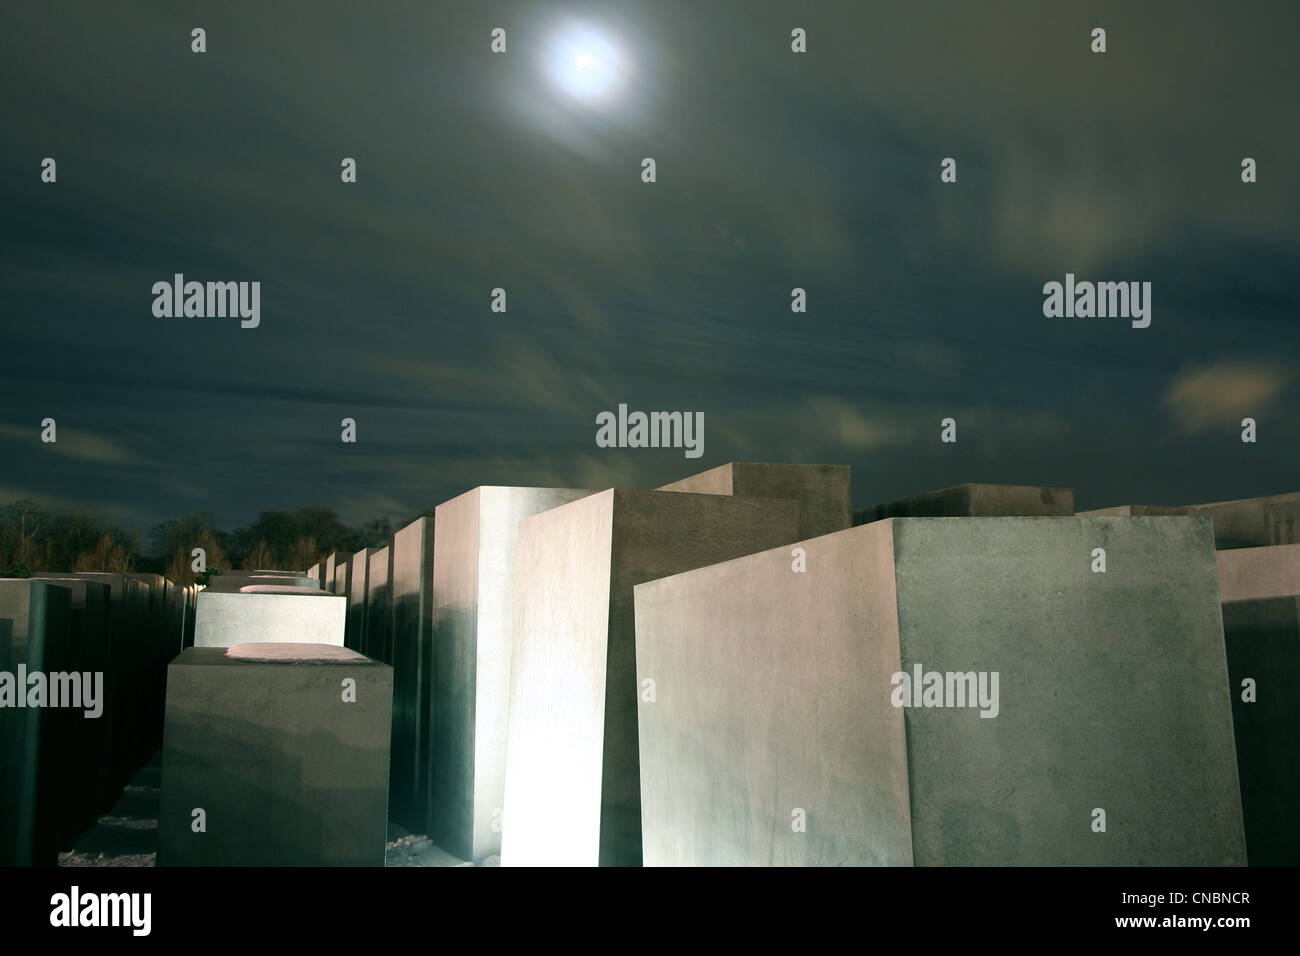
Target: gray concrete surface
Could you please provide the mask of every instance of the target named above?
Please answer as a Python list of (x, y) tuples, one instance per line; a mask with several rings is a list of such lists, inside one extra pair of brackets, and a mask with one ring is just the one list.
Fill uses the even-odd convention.
[(319, 582), (306, 575), (293, 575), (237, 572), (226, 572), (209, 578), (205, 590), (212, 592), (223, 592), (230, 593), (239, 591), (242, 587), (254, 585), (292, 586), (315, 589), (319, 589)]
[(1293, 544), (1224, 550), (1217, 553), (1242, 798), (1249, 860), (1252, 865), (1300, 866), (1300, 824), (1295, 813), (1300, 804), (1300, 677), (1300, 545)]
[(351, 560), (350, 590), (348, 596), (348, 607), (345, 634), (345, 645), (354, 650), (362, 650), (364, 646), (365, 625), (367, 621), (366, 604), (369, 588), (370, 559), (377, 549), (369, 548), (355, 553)]
[(788, 499), (798, 501), (801, 509), (799, 538), (807, 538), (845, 529), (852, 524), (851, 485), (850, 466), (770, 463), (733, 462), (671, 483), (659, 489), (665, 491), (730, 495), (746, 497)]
[(360, 649), (366, 656), (392, 664), (392, 552), (391, 547), (387, 546), (375, 550), (370, 556), (368, 565), (366, 611), (366, 627), (363, 645)]
[(433, 557), (435, 518), (421, 517), (396, 533), (392, 545), (392, 664), (394, 676), (390, 818), (417, 833), (427, 826), (429, 766), (429, 725), (432, 687), (433, 651)]
[(886, 518), (920, 516), (937, 517), (1046, 516), (1064, 516), (1074, 514), (1074, 493), (1072, 489), (1051, 487), (969, 483), (854, 510), (853, 521), (854, 526)]
[[(158, 838), (159, 866), (383, 866), (386, 840), (392, 669), (378, 662), (256, 663), (230, 660), (223, 649), (194, 647), (184, 652), (169, 668)], [(194, 809), (205, 810), (206, 831), (194, 832)], [(354, 681), (355, 701), (344, 701), (344, 681)]]
[(434, 636), (435, 659), (431, 725), (429, 837), (435, 844), (465, 859), (480, 862), (500, 853), (513, 634), (516, 560), (519, 520), (594, 493), (587, 490), (490, 486), (476, 488), (437, 507), (433, 568)]
[(1224, 550), (1217, 551), (1217, 556), (1221, 601), (1226, 604), (1231, 602), (1293, 596), (1300, 594), (1300, 544), (1282, 545)]
[(72, 663), (70, 591), (51, 583), (21, 579), (0, 579), (0, 620), (8, 621), (9, 677), (14, 698), (0, 707), (0, 866), (50, 865), (55, 862), (68, 808), (65, 789), (71, 785), (71, 712), (57, 713), (41, 707), (16, 706), (19, 692), (27, 702), (28, 687), (18, 685), (18, 669), (23, 666), (27, 673), (66, 671)]
[(1170, 515), (1181, 514), (1207, 516), (1213, 519), (1216, 547), (1221, 550), (1300, 544), (1300, 491), (1280, 495), (1178, 506), (1144, 505), (1127, 505), (1095, 510), (1084, 513), (1092, 516), (1115, 515)]
[(332, 644), (343, 645), (346, 617), (346, 598), (324, 592), (291, 594), (272, 593), (217, 592), (202, 590), (197, 597), (194, 646), (199, 647), (225, 647), (257, 641)]
[[(1244, 835), (1211, 524), (1196, 518), (1005, 517), (1001, 518), (895, 518), (805, 542), (807, 571), (796, 573), (788, 546), (636, 587), (638, 678), (657, 681), (657, 701), (639, 703), (646, 863), (660, 865), (863, 864), (909, 862), (922, 865), (1218, 865), (1245, 863)], [(926, 671), (999, 673), (998, 714), (987, 719), (972, 707), (892, 707), (894, 669), (911, 674), (917, 664)], [(1091, 571), (1096, 547), (1107, 550), (1107, 571)], [(1096, 808), (1106, 811), (1106, 832), (1093, 832)], [(795, 831), (796, 810), (806, 818), (806, 832)]]
[(641, 820), (637, 727), (636, 639), (631, 588), (643, 581), (774, 546), (797, 535), (799, 513), (796, 501), (663, 492), (608, 490), (519, 521), (510, 709), (501, 858), (503, 865), (639, 865), (641, 861)]

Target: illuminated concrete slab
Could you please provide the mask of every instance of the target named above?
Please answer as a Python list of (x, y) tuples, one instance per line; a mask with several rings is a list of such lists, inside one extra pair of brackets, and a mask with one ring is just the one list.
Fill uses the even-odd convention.
[(502, 843), (502, 865), (638, 865), (641, 861), (641, 817), (637, 741), (636, 632), (633, 617), (632, 587), (640, 582), (778, 545), (795, 537), (800, 523), (797, 501), (667, 492), (608, 490), (521, 520), (516, 561), (516, 599)]
[(323, 563), (322, 589), (333, 593), (336, 583), (336, 571), (339, 560), (343, 555), (335, 553), (328, 556)]
[[(392, 669), (338, 647), (319, 648), (297, 643), (289, 654), (263, 654), (259, 660), (234, 660), (219, 648), (189, 648), (169, 667), (166, 729), (163, 753), (158, 861), (160, 866), (383, 866), (387, 820), (388, 756)], [(201, 817), (204, 832), (195, 832), (195, 821)], [(261, 645), (269, 651), (283, 650), (279, 645)]]
[(434, 658), (431, 729), (428, 836), (436, 845), (464, 859), (477, 861), (501, 852), (500, 814), (503, 807), (515, 595), (515, 569), (519, 520), (594, 493), (575, 489), (504, 487), (478, 487), (437, 507), (433, 566)]
[(851, 468), (843, 465), (733, 462), (674, 482), (658, 490), (668, 491), (796, 500), (801, 508), (799, 538), (808, 538), (850, 527), (852, 522), (851, 487)]
[[(893, 518), (802, 543), (807, 571), (797, 572), (788, 546), (636, 587), (637, 678), (655, 681), (656, 698), (639, 704), (645, 861), (655, 865), (1220, 865), (1245, 863), (1245, 848), (1211, 526), (1199, 518)], [(1092, 572), (1096, 547), (1106, 550), (1107, 571)], [(894, 675), (915, 679), (919, 668), (918, 699)]]
[(433, 575), (434, 517), (421, 517), (395, 534), (392, 546), (392, 662), (394, 681), (392, 751), (390, 786), (390, 817), (412, 832), (419, 832), (427, 826), (429, 767), (429, 721), (432, 686), (433, 620)]
[(1217, 555), (1238, 761), (1249, 860), (1252, 865), (1300, 866), (1300, 828), (1295, 811), (1300, 804), (1300, 764), (1296, 756), (1300, 733), (1300, 624), (1300, 544), (1221, 550)]
[(350, 587), (348, 594), (348, 608), (345, 638), (345, 646), (355, 650), (362, 650), (364, 646), (365, 627), (367, 622), (366, 604), (369, 587), (369, 567), (371, 557), (377, 549), (371, 548), (356, 552), (351, 559)]
[(6, 620), (9, 667), (0, 682), (0, 866), (54, 865), (57, 858), (68, 807), (65, 791), (70, 785), (72, 712), (27, 705), (41, 702), (25, 675), (67, 672), (72, 664), (70, 591), (51, 583), (21, 579), (0, 579), (0, 620)]
[(346, 620), (346, 598), (322, 592), (293, 594), (225, 592), (203, 590), (197, 596), (194, 646), (222, 648), (244, 643), (260, 642), (305, 643), (343, 645)]
[(1068, 488), (969, 483), (855, 510), (853, 524), (857, 525), (892, 517), (982, 517), (1005, 516), (1066, 516), (1074, 514), (1074, 491)]
[(261, 574), (261, 573), (230, 572), (219, 575), (215, 575), (209, 579), (206, 590), (213, 592), (223, 592), (230, 593), (239, 591), (243, 587), (259, 585), (289, 586), (320, 589), (318, 581), (306, 575)]

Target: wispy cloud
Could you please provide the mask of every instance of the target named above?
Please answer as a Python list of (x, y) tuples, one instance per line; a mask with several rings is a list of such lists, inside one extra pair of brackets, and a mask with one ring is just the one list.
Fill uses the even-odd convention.
[(0, 437), (38, 444), (52, 453), (98, 464), (132, 464), (140, 459), (120, 444), (104, 436), (81, 430), (72, 429), (65, 426), (56, 426), (56, 441), (47, 443), (41, 441), (41, 426), (35, 425), (25, 427), (0, 423)]
[(1166, 407), (1184, 429), (1194, 433), (1218, 426), (1235, 425), (1244, 417), (1257, 417), (1268, 411), (1284, 393), (1293, 379), (1292, 375), (1280, 365), (1264, 361), (1225, 361), (1216, 364), (1185, 370), (1177, 375), (1164, 392), (1163, 400)]

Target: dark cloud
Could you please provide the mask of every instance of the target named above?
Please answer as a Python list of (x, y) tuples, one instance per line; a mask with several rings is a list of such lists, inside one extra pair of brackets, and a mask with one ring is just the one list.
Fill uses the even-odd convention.
[[(1285, 2), (1136, 4), (1131, 3), (735, 3), (74, 3), (8, 4), (0, 15), (3, 323), (0, 328), (0, 491), (93, 510), (138, 527), (201, 507), (234, 524), (264, 509), (326, 504), (354, 523), (384, 512), (402, 518), (480, 483), (652, 486), (733, 459), (849, 462), (860, 504), (972, 480), (1074, 485), (1081, 504), (1209, 500), (1293, 490), (1300, 467), (1295, 365), (1299, 131), (1293, 122), (1300, 8)], [(539, 76), (538, 54), (563, 18), (592, 19), (622, 38), (636, 71), (624, 97), (608, 110), (575, 109)], [(618, 406), (705, 411), (705, 457), (595, 447), (595, 413)], [(1153, 282), (1153, 325), (1042, 317), (1041, 286), (1066, 275)], [(262, 327), (243, 331), (234, 319), (155, 319), (150, 286), (178, 272), (195, 279), (261, 281)], [(1261, 445), (1242, 446), (1228, 417), (1259, 406)], [(487, 36), (496, 25), (509, 30), (510, 53), (492, 57)], [(940, 446), (938, 420), (958, 417), (959, 444)], [(58, 452), (38, 440), (44, 417), (60, 421)], [(1110, 53), (1090, 54), (1087, 31), (1107, 27)], [(959, 159), (958, 185), (938, 182), (943, 156)], [(39, 183), (41, 157), (59, 160), (58, 185)], [(358, 419), (359, 445), (338, 442), (342, 417)], [(791, 27), (808, 29), (809, 54), (789, 53)], [(341, 157), (358, 158), (358, 183), (339, 183)], [(1240, 183), (1239, 161), (1258, 159), (1260, 183)], [(793, 286), (808, 289), (809, 313), (788, 311)], [(208, 54), (189, 52), (191, 27), (208, 30)], [(658, 183), (639, 182), (641, 157), (657, 158)], [(491, 289), (508, 290), (509, 313), (488, 311)]]

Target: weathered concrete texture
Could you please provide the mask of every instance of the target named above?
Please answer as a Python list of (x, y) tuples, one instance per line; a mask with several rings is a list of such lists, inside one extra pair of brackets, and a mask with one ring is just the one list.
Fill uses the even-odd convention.
[(795, 501), (664, 492), (609, 490), (524, 519), (519, 523), (502, 865), (638, 865), (641, 861), (641, 818), (637, 731), (636, 635), (633, 617), (633, 586), (643, 581), (724, 560), (792, 540), (799, 526), (799, 505)]
[(801, 509), (799, 538), (808, 538), (848, 528), (852, 522), (851, 489), (851, 468), (844, 465), (822, 465), (733, 462), (666, 485), (658, 490), (679, 492), (730, 495), (745, 497), (788, 499), (798, 501)]
[(366, 610), (366, 628), (361, 651), (369, 657), (391, 664), (392, 660), (392, 590), (391, 586), (392, 568), (392, 547), (384, 547), (375, 550), (369, 557)]
[[(1197, 518), (897, 518), (802, 543), (807, 571), (797, 572), (789, 546), (637, 587), (638, 678), (656, 680), (656, 700), (639, 704), (646, 862), (654, 864), (1185, 865), (1243, 864), (1245, 848), (1210, 524)], [(996, 718), (989, 707), (893, 707), (894, 673), (942, 673), (999, 675)], [(1092, 573), (1092, 550), (1106, 548), (1107, 571)], [(1092, 832), (1095, 808), (1106, 813), (1106, 833)]]
[(335, 567), (334, 585), (332, 589), (333, 593), (343, 596), (350, 600), (351, 590), (352, 563), (353, 555), (340, 555), (336, 562)]
[(1300, 866), (1300, 821), (1295, 815), (1300, 799), (1300, 699), (1300, 544), (1218, 551), (1218, 563), (1243, 808), (1250, 864)]
[(390, 807), (391, 818), (415, 833), (427, 826), (429, 765), (429, 723), (433, 660), (433, 575), (434, 517), (421, 517), (395, 534), (392, 546), (392, 662), (394, 681)]
[(354, 650), (362, 650), (364, 646), (364, 638), (367, 619), (366, 605), (369, 588), (369, 573), (370, 559), (377, 549), (364, 549), (355, 553), (350, 562), (351, 566), (350, 585), (348, 595), (348, 607), (345, 637), (345, 645)]
[(7, 621), (8, 668), (0, 688), (0, 866), (54, 865), (60, 845), (68, 808), (66, 789), (71, 786), (71, 713), (57, 713), (41, 707), (17, 706), (20, 692), (25, 703), (36, 703), (31, 686), (19, 686), (19, 673), (68, 671), (72, 660), (70, 604), (70, 591), (47, 582), (0, 578), (0, 618)]
[(500, 815), (503, 805), (514, 614), (516, 552), (519, 520), (594, 493), (585, 490), (511, 487), (479, 487), (437, 507), (433, 568), (434, 638), (434, 679), (431, 726), (428, 836), (438, 845), (464, 859), (479, 862), (501, 852)]
[(1068, 488), (987, 484), (963, 484), (957, 486), (855, 510), (853, 522), (855, 526), (886, 518), (922, 516), (934, 517), (1051, 516), (1074, 515), (1074, 491)]
[(1221, 602), (1225, 604), (1232, 602), (1292, 596), (1300, 594), (1300, 543), (1276, 546), (1221, 550), (1217, 554)]
[(1300, 544), (1300, 492), (1273, 496), (1180, 506), (1130, 505), (1095, 510), (1083, 513), (1089, 515), (1174, 515), (1179, 514), (1208, 516), (1213, 519), (1216, 547), (1221, 550)]
[(196, 647), (225, 647), (257, 641), (343, 645), (346, 619), (346, 599), (329, 593), (278, 594), (274, 593), (227, 593), (204, 590), (198, 594), (194, 642)]
[(1077, 513), (1082, 517), (1131, 517), (1178, 516), (1188, 514), (1187, 509), (1181, 507), (1148, 505), (1124, 505), (1098, 509), (1094, 509)]
[(1277, 545), (1300, 544), (1300, 491), (1281, 495), (1185, 506), (1189, 514), (1210, 516), (1214, 520), (1216, 548), (1229, 549)]
[[(169, 666), (159, 839), (158, 865), (335, 866), (383, 865), (385, 847), (392, 670), (376, 661), (254, 662), (231, 660), (221, 648), (191, 648)], [(204, 811), (206, 832), (194, 832), (196, 808)], [(352, 682), (354, 700), (348, 700), (348, 682)]]

